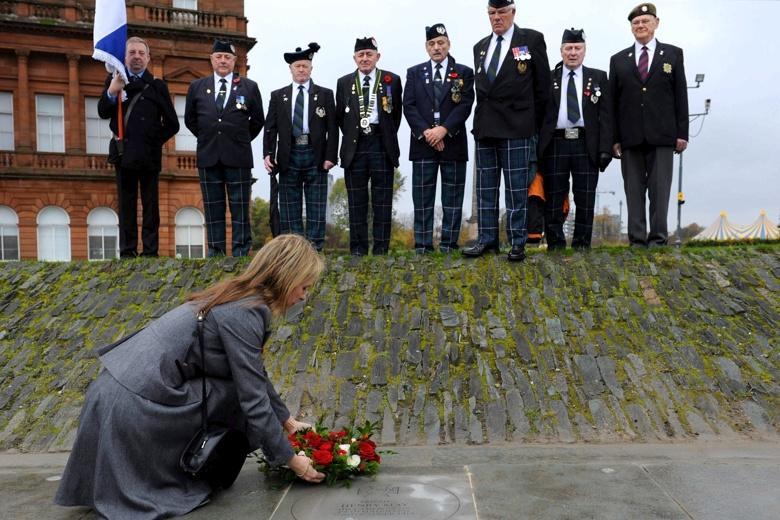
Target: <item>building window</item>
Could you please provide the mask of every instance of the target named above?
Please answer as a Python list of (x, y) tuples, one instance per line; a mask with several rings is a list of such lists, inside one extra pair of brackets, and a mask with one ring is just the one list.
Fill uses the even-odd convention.
[(9, 92), (0, 92), (0, 150), (6, 150), (10, 151), (14, 150), (14, 135), (13, 112), (13, 95)]
[(59, 95), (36, 95), (37, 133), (37, 150), (41, 152), (64, 152), (64, 111), (63, 96)]
[(175, 107), (179, 122), (180, 128), (175, 138), (175, 151), (197, 151), (197, 139), (186, 126), (184, 120), (186, 96), (180, 95), (176, 95), (174, 101)]
[(197, 0), (173, 0), (173, 7), (179, 9), (197, 10)]
[(85, 104), (86, 132), (86, 150), (88, 154), (99, 154), (108, 155), (109, 143), (112, 133), (109, 127), (109, 121), (99, 118), (97, 107), (99, 98), (93, 97), (85, 97)]
[(176, 258), (204, 258), (204, 218), (201, 212), (197, 208), (187, 207), (178, 211), (175, 218)]
[(88, 234), (88, 260), (105, 260), (118, 258), (119, 254), (118, 239), (119, 232), (118, 227), (118, 218), (116, 214), (112, 209), (104, 207), (94, 208), (87, 216)]
[(18, 217), (14, 210), (7, 206), (0, 206), (0, 261), (10, 261), (19, 260), (19, 240)]
[(66, 211), (59, 207), (53, 206), (47, 206), (40, 211), (37, 218), (38, 242), (38, 259), (42, 261), (70, 261), (71, 257), (69, 217)]

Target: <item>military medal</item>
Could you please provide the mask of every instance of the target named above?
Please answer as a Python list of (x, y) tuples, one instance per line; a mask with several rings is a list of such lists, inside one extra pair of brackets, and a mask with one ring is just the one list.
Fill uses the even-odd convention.
[(518, 62), (517, 69), (520, 74), (526, 74), (528, 67), (526, 62), (531, 59), (531, 55), (529, 51), (527, 46), (522, 46), (518, 47), (512, 48), (514, 59)]
[(525, 74), (527, 71), (527, 65), (525, 62), (521, 61), (517, 63), (517, 69), (520, 74)]
[(389, 74), (384, 74), (383, 80), (386, 85), (386, 96), (382, 100), (383, 108), (386, 113), (390, 114), (393, 109), (392, 94), (392, 90), (391, 86), (392, 78)]
[(240, 95), (236, 97), (236, 109), (241, 110), (245, 109), (246, 108), (245, 101), (245, 97)]
[(462, 98), (462, 94), (463, 80), (458, 78), (457, 72), (452, 71), (448, 78), (448, 82), (452, 77), (451, 97), (452, 101), (457, 104), (461, 102)]
[(594, 92), (592, 96), (591, 97), (591, 102), (595, 104), (599, 102), (600, 96), (602, 95), (601, 91), (600, 86), (596, 85), (594, 88)]

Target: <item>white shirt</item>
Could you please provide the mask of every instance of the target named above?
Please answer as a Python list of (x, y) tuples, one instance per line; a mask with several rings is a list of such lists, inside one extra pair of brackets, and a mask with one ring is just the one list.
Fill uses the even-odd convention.
[(635, 41), (635, 60), (637, 67), (639, 63), (639, 59), (641, 55), (643, 46), (647, 47), (648, 59), (648, 72), (650, 69), (657, 44), (657, 41), (654, 37), (651, 41), (646, 44), (639, 43), (638, 41)]
[[(309, 134), (309, 129), (308, 117), (309, 109), (309, 91), (311, 84), (310, 80), (303, 84), (302, 83), (303, 89), (304, 102), (303, 111), (303, 134)], [(294, 121), (295, 107), (296, 102), (299, 91), (298, 87), (302, 84), (292, 83), (291, 121)]]
[[(440, 73), (441, 75), (442, 85), (446, 96), (446, 87), (443, 86), (446, 84), (447, 71), (448, 63), (448, 57), (444, 57), (446, 58), (440, 63), (441, 67)], [(431, 67), (432, 75), (431, 80), (435, 82), (436, 69), (437, 63), (433, 60), (431, 60)], [(434, 119), (440, 119), (440, 112), (434, 112)]]
[[(231, 87), (232, 83), (233, 74), (232, 72), (227, 75), (223, 78), (226, 80), (226, 92), (225, 99), (223, 105), (223, 109), (227, 104), (228, 99), (230, 96)], [(214, 91), (214, 101), (216, 102), (221, 86), (220, 80), (224, 79), (215, 72), (214, 75), (215, 88)]]
[[(369, 90), (369, 99), (374, 90), (375, 82), (377, 79), (378, 71), (375, 69), (368, 75), (359, 72), (360, 88), (358, 94), (362, 96), (363, 92), (363, 86), (365, 78), (369, 77), (369, 82), (368, 86)], [(379, 108), (380, 100), (377, 92), (377, 97), (373, 111), (369, 115), (369, 120), (370, 124), (379, 124)]]
[[(499, 57), (499, 61), (496, 73), (497, 75), (510, 48), (514, 30), (514, 24), (502, 36), (501, 48)], [(498, 35), (494, 33), (491, 39), (491, 42), (485, 55), (484, 66), (485, 71), (487, 71), (492, 57), (497, 44)]]
[(563, 65), (560, 85), (561, 97), (556, 128), (561, 129), (577, 127), (584, 127), (582, 100), (583, 90), (583, 70), (581, 65), (573, 71), (575, 73), (574, 78), (575, 88), (576, 86), (580, 118), (576, 123), (571, 123), (568, 118), (568, 109), (567, 100), (569, 76), (570, 69)]

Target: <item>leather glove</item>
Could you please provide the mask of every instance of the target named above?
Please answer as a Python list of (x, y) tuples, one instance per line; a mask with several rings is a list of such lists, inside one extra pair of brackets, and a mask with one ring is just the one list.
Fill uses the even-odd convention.
[(600, 171), (604, 172), (610, 163), (612, 159), (612, 156), (607, 153), (603, 152), (599, 154), (599, 159), (598, 163)]

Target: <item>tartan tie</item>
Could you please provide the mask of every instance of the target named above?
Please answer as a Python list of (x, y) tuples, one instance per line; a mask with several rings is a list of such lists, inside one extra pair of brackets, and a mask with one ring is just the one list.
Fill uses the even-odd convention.
[(568, 119), (572, 124), (576, 124), (580, 118), (580, 113), (579, 104), (575, 81), (574, 79), (575, 73), (574, 71), (570, 71), (567, 89), (567, 115)]
[(503, 36), (499, 35), (497, 38), (497, 41), (495, 49), (488, 66), (486, 73), (488, 77), (488, 80), (492, 83), (495, 79), (497, 75), (501, 50), (501, 43), (503, 40)]
[(293, 122), (293, 136), (297, 137), (303, 134), (303, 123), (304, 101), (304, 89), (303, 85), (299, 85), (295, 104)]
[(217, 110), (220, 114), (223, 111), (225, 103), (226, 95), (226, 78), (221, 78), (220, 81), (220, 89), (217, 96), (216, 101), (215, 100)]
[(648, 48), (643, 45), (641, 54), (638, 61), (638, 71), (642, 82), (646, 82), (649, 75), (649, 69), (648, 65), (649, 63)]
[(434, 77), (434, 111), (438, 113), (441, 104), (443, 93), (443, 79), (441, 73), (441, 65), (440, 63), (436, 65), (436, 71)]

